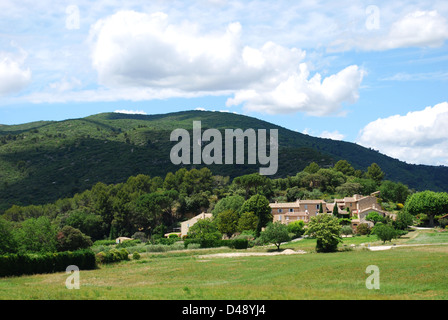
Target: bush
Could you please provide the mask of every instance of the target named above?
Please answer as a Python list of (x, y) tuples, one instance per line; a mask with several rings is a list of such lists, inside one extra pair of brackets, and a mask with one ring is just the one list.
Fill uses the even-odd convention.
[(196, 243), (190, 243), (189, 245), (188, 243), (187, 249), (198, 249), (200, 248), (200, 244)]
[(133, 260), (139, 260), (141, 257), (139, 253), (138, 252), (134, 252), (132, 256)]
[(113, 249), (105, 253), (103, 252), (98, 253), (96, 257), (100, 263), (112, 263), (121, 261), (125, 260), (129, 260), (129, 254), (127, 250), (123, 248), (119, 250), (117, 249)]
[(233, 247), (236, 249), (247, 249), (248, 247), (248, 243), (249, 243), (248, 239), (234, 239), (233, 242)]
[(96, 266), (95, 254), (90, 250), (79, 250), (72, 252), (68, 251), (55, 253), (33, 254), (9, 254), (0, 256), (0, 277), (9, 276), (17, 276), (27, 274), (50, 273), (64, 271), (70, 265), (76, 265), (81, 270), (90, 270), (95, 268)]
[(353, 234), (353, 230), (351, 226), (347, 225), (345, 225), (341, 227), (341, 234), (343, 235), (347, 235), (345, 236)]
[(448, 225), (448, 219), (446, 218), (441, 218), (443, 219), (439, 219), (438, 222), (440, 227), (442, 228), (446, 228)]
[(362, 235), (366, 235), (370, 234), (371, 230), (368, 224), (366, 223), (362, 223), (358, 225), (356, 229), (356, 233)]
[(134, 239), (132, 240), (127, 240), (120, 243), (116, 245), (116, 247), (117, 249), (124, 248), (132, 247), (137, 245), (143, 242), (139, 239)]
[(114, 240), (98, 240), (93, 243), (93, 246), (104, 246), (115, 245), (116, 243), (116, 241)]
[(302, 220), (298, 220), (292, 222), (287, 225), (288, 231), (288, 232), (293, 234), (293, 237), (291, 238), (297, 238), (303, 235), (305, 231), (304, 228), (304, 221)]

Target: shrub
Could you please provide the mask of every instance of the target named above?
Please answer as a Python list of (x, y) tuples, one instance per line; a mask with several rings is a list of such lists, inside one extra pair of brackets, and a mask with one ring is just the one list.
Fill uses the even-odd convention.
[(96, 257), (100, 263), (112, 263), (121, 261), (125, 260), (129, 260), (129, 254), (127, 250), (123, 248), (119, 250), (117, 249), (113, 249), (105, 253), (103, 252), (98, 253)]
[(341, 227), (341, 234), (343, 235), (347, 235), (345, 236), (353, 234), (353, 230), (351, 226), (347, 225), (345, 225)]
[(0, 256), (0, 277), (9, 276), (17, 276), (25, 274), (51, 273), (56, 272), (65, 271), (69, 265), (76, 265), (81, 270), (90, 270), (95, 268), (96, 266), (95, 254), (90, 250), (78, 250), (73, 252), (68, 251), (64, 252), (36, 254), (9, 254)]
[(136, 234), (135, 232), (133, 236), (132, 234), (132, 238), (135, 239), (137, 239), (141, 241), (142, 242), (147, 242), (147, 238), (145, 233), (143, 232), (136, 232)]
[(438, 222), (440, 227), (442, 228), (446, 228), (448, 225), (448, 218), (441, 218), (443, 219), (439, 219)]
[(139, 253), (138, 252), (134, 252), (132, 256), (133, 260), (139, 260), (141, 257)]
[(200, 248), (200, 244), (198, 243), (190, 243), (189, 245), (188, 243), (187, 249), (198, 249)]
[(368, 224), (366, 223), (362, 223), (358, 225), (356, 229), (356, 233), (362, 235), (366, 235), (370, 234), (371, 230)]
[(139, 239), (133, 239), (131, 240), (127, 240), (120, 243), (116, 245), (116, 247), (117, 249), (124, 248), (132, 247), (137, 245), (143, 242)]
[(93, 243), (93, 246), (104, 246), (115, 245), (116, 243), (116, 241), (114, 240), (98, 240)]
[(304, 221), (302, 220), (298, 220), (292, 222), (287, 225), (288, 231), (288, 232), (293, 234), (293, 237), (291, 238), (297, 238), (303, 235), (305, 231), (304, 228)]
[(249, 243), (248, 239), (234, 239), (233, 242), (233, 247), (236, 249), (247, 249), (248, 247), (248, 243)]

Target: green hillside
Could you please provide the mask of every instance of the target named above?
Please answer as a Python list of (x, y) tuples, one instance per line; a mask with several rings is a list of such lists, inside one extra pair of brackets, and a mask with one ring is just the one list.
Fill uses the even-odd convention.
[[(289, 130), (255, 118), (230, 113), (197, 111), (186, 111), (159, 115), (132, 115), (113, 113), (100, 114), (80, 119), (61, 121), (43, 121), (11, 126), (0, 126), (0, 210), (15, 204), (23, 205), (48, 203), (60, 198), (72, 196), (76, 193), (92, 187), (96, 182), (115, 183), (125, 181), (130, 176), (140, 173), (165, 178), (166, 172), (176, 172), (180, 167), (172, 164), (170, 160), (170, 150), (177, 142), (170, 142), (170, 133), (177, 128), (192, 129), (193, 120), (201, 120), (202, 129), (215, 128), (222, 130), (228, 128), (279, 129), (279, 166), (276, 177), (284, 177), (295, 174), (314, 161), (322, 167), (331, 166), (340, 159), (346, 159), (357, 169), (365, 170), (375, 161), (386, 174), (385, 179), (401, 182), (416, 190), (431, 189), (437, 191), (448, 191), (448, 168), (407, 164), (353, 143), (313, 137)], [(233, 177), (258, 171), (260, 164), (254, 165), (214, 165), (208, 166), (214, 174)], [(201, 165), (187, 165), (187, 170)]]

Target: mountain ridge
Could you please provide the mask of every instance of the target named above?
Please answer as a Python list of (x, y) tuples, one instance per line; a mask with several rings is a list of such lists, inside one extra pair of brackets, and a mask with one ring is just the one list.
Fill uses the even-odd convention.
[[(63, 197), (68, 197), (91, 187), (97, 182), (110, 183), (124, 182), (130, 176), (141, 173), (164, 178), (167, 172), (174, 172), (183, 167), (189, 169), (195, 167), (200, 168), (206, 165), (185, 165), (177, 166), (171, 163), (169, 156), (171, 148), (177, 143), (169, 140), (172, 130), (182, 128), (192, 131), (193, 121), (201, 121), (202, 129), (215, 128), (219, 130), (230, 129), (278, 129), (279, 143), (279, 169), (274, 178), (294, 175), (311, 162), (316, 162), (322, 167), (330, 167), (342, 159), (349, 161), (355, 169), (365, 170), (374, 162), (378, 164), (386, 174), (385, 179), (401, 182), (417, 190), (430, 189), (436, 191), (448, 191), (448, 167), (441, 167), (409, 164), (351, 142), (314, 137), (285, 128), (253, 117), (225, 112), (199, 111), (192, 110), (162, 114), (146, 115), (115, 113), (101, 113), (81, 118), (58, 121), (39, 121), (18, 125), (0, 126), (0, 209), (4, 209), (14, 204), (22, 205), (47, 203)], [(207, 166), (214, 174), (233, 177), (258, 171), (260, 165), (213, 165)]]

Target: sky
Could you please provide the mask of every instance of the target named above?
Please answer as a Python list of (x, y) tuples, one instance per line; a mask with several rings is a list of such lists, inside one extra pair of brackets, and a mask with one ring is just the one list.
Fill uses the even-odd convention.
[(448, 166), (448, 1), (440, 1), (260, 1), (193, 0), (189, 1), (86, 1), (36, 1), (0, 0), (0, 124), (17, 124), (42, 120), (65, 120), (106, 112), (157, 114), (187, 110), (205, 110), (237, 113), (259, 118), (292, 130), (314, 136), (357, 143), (409, 163)]

